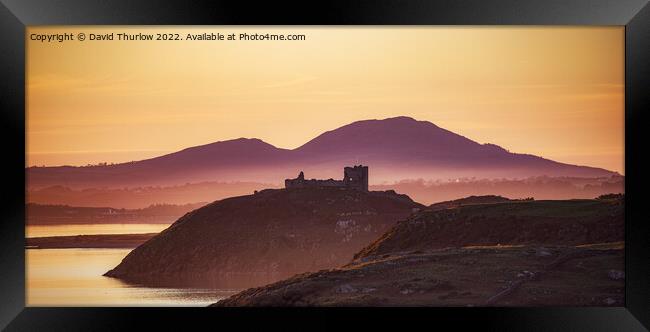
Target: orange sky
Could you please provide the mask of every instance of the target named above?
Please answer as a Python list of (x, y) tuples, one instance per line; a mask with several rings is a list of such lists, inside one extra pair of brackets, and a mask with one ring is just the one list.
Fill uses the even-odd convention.
[[(568, 163), (601, 167), (624, 173), (624, 31), (622, 27), (285, 27), (138, 27), (32, 27), (27, 30), (27, 165), (83, 165), (89, 163), (138, 160), (197, 145), (240, 137), (256, 137), (282, 148), (294, 148), (323, 132), (357, 120), (405, 115), (428, 121), (482, 143), (495, 143), (514, 152), (529, 153)], [(306, 34), (306, 41), (76, 41), (60, 43), (44, 43), (28, 40), (31, 33), (62, 33), (66, 32), (103, 33), (224, 33), (277, 33)]]

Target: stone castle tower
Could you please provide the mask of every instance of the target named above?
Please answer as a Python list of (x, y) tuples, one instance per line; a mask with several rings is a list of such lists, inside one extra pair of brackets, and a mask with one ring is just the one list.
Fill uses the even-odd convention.
[(344, 177), (343, 182), (345, 185), (347, 187), (359, 189), (364, 191), (368, 191), (368, 166), (358, 165), (360, 166), (348, 167), (344, 167)]

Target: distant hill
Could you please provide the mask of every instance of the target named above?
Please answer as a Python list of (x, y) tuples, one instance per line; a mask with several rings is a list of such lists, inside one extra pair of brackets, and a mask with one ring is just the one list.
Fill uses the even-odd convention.
[(79, 207), (63, 205), (48, 205), (29, 203), (26, 206), (26, 221), (27, 225), (58, 224), (91, 224), (114, 223), (170, 223), (179, 217), (206, 204), (207, 203), (199, 203), (179, 205), (163, 204), (159, 204), (151, 205), (145, 208), (137, 209), (122, 209), (107, 207)]
[(540, 176), (521, 179), (459, 179), (455, 181), (439, 181), (407, 180), (396, 183), (371, 186), (374, 190), (384, 190), (391, 189), (407, 194), (415, 200), (424, 204), (454, 200), (460, 197), (474, 196), (497, 195), (514, 199), (523, 199), (531, 197), (540, 200), (586, 199), (609, 193), (625, 193), (625, 178), (621, 176), (614, 176), (603, 178), (549, 177)]
[(179, 219), (167, 229), (129, 253), (119, 265), (105, 275), (132, 282), (152, 285), (195, 286), (236, 288), (256, 286), (282, 279), (297, 273), (335, 267), (350, 261), (354, 253), (394, 225), (396, 221), (404, 218), (423, 206), (414, 202), (407, 196), (390, 192), (364, 192), (339, 188), (307, 188), (289, 190), (281, 189), (260, 191), (256, 194), (225, 199), (210, 204), (189, 213)]
[[(497, 195), (519, 199), (533, 196), (537, 199), (553, 199), (592, 198), (603, 194), (624, 192), (624, 177), (617, 176), (609, 178), (557, 178), (539, 177), (517, 180), (495, 179), (462, 179), (458, 181), (432, 182), (420, 180), (407, 180), (391, 184), (371, 185), (370, 190), (378, 191), (393, 190), (406, 194), (414, 200), (427, 205), (436, 202), (447, 201), (471, 195)], [(177, 205), (218, 200), (225, 198), (250, 194), (257, 190), (281, 187), (263, 183), (223, 182), (202, 182), (168, 186), (117, 188), (97, 188), (75, 189), (59, 186), (28, 190), (27, 201), (31, 203), (65, 205), (84, 207), (108, 206), (128, 209), (143, 208), (153, 204), (164, 203)]]
[(234, 182), (230, 183), (216, 182), (203, 182), (180, 185), (121, 188), (104, 188), (106, 187), (77, 189), (61, 186), (53, 186), (37, 189), (27, 190), (27, 202), (48, 205), (67, 205), (81, 207), (88, 207), (109, 206), (114, 208), (139, 209), (162, 203), (174, 205), (180, 205), (193, 204), (197, 202), (210, 202), (225, 198), (249, 194), (256, 191), (273, 187), (260, 183), (246, 183)]
[(123, 187), (183, 184), (189, 182), (214, 181), (245, 181), (279, 183), (285, 178), (294, 177), (300, 169), (309, 177), (340, 178), (343, 166), (361, 163), (370, 166), (371, 182), (396, 181), (408, 178), (443, 179), (462, 177), (493, 178), (521, 178), (535, 176), (608, 177), (617, 173), (605, 169), (560, 163), (533, 155), (512, 153), (494, 144), (481, 144), (427, 122), (405, 117), (397, 117), (381, 120), (367, 120), (355, 122), (322, 134), (296, 149), (290, 150), (277, 148), (258, 139), (241, 138), (193, 147), (155, 158), (127, 163), (79, 167), (64, 166), (58, 167), (31, 167), (26, 169), (28, 186), (32, 188), (60, 185), (72, 188), (109, 187)]

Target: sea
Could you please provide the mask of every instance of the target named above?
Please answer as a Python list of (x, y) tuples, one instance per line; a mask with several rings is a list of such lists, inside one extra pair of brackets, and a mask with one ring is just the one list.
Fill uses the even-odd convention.
[[(26, 304), (33, 307), (44, 306), (124, 306), (128, 307), (139, 306), (206, 306), (236, 293), (241, 290), (233, 289), (169, 288), (148, 287), (126, 283), (113, 278), (104, 277), (103, 274), (120, 263), (132, 249), (92, 248), (72, 248), (70, 249), (26, 249)], [(106, 224), (99, 225), (29, 226), (26, 231), (28, 237), (101, 234), (127, 234), (159, 232), (169, 225), (151, 224)]]

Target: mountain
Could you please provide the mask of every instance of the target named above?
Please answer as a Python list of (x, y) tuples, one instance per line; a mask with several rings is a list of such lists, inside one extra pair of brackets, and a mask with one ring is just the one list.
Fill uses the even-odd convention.
[(361, 162), (372, 166), (373, 177), (378, 181), (398, 177), (398, 180), (407, 178), (444, 179), (460, 177), (495, 178), (529, 177), (542, 175), (591, 177), (610, 176), (616, 173), (601, 169), (560, 163), (532, 155), (512, 153), (494, 144), (481, 144), (425, 121), (420, 121), (407, 117), (398, 117), (381, 120), (371, 120), (359, 121), (322, 134), (304, 145), (294, 150), (302, 159), (314, 164), (337, 165), (341, 163), (354, 164)]
[(28, 187), (42, 187), (56, 185), (61, 185), (71, 188), (111, 187), (116, 188), (142, 186), (174, 185), (207, 181), (237, 182), (241, 179), (255, 179), (254, 174), (264, 167), (270, 170), (279, 165), (284, 165), (289, 158), (289, 151), (277, 148), (258, 139), (239, 138), (234, 140), (222, 141), (200, 146), (188, 148), (177, 152), (146, 160), (117, 164), (76, 167), (72, 166), (46, 167), (31, 167), (27, 169)]
[(417, 121), (408, 117), (397, 117), (383, 120), (371, 120), (359, 121), (322, 134), (295, 150), (296, 152), (327, 160), (329, 156), (337, 158), (358, 158), (380, 159), (390, 161), (404, 160), (409, 161), (421, 161), (442, 160), (449, 158), (469, 157), (482, 154), (489, 155), (495, 152), (505, 152), (480, 144), (441, 128), (427, 121)]
[(484, 201), (438, 210), (440, 206), (418, 212), (399, 222), (390, 230), (356, 254), (353, 261), (337, 268), (302, 274), (266, 286), (248, 289), (219, 302), (213, 306), (620, 306), (625, 303), (624, 217), (624, 197), (612, 195), (593, 200), (535, 201), (507, 201), (484, 203), (496, 197), (474, 198), (463, 201)]
[(414, 202), (407, 196), (390, 191), (382, 192), (368, 192), (339, 188), (305, 188), (301, 189), (266, 189), (250, 195), (220, 200), (186, 214), (169, 227), (128, 254), (118, 266), (107, 272), (106, 276), (118, 278), (130, 282), (153, 285), (188, 286), (235, 288), (256, 286), (286, 278), (297, 273), (334, 267), (349, 261), (354, 253), (394, 225), (396, 221), (404, 218), (423, 206)]
[(308, 177), (327, 178), (341, 178), (341, 167), (360, 163), (371, 166), (371, 182), (394, 181), (405, 179), (445, 179), (463, 177), (490, 178), (521, 178), (533, 176), (607, 177), (617, 173), (598, 168), (565, 164), (531, 155), (512, 153), (494, 144), (481, 144), (425, 121), (420, 121), (407, 117), (398, 117), (381, 120), (367, 120), (355, 122), (322, 134), (296, 149), (290, 150), (277, 148), (258, 139), (248, 139), (242, 138), (194, 147), (151, 159), (120, 164), (79, 167), (66, 166), (54, 167), (31, 167), (26, 169), (29, 188), (61, 185), (72, 188), (109, 187), (127, 187), (151, 185), (169, 185), (205, 181), (245, 181), (279, 183), (286, 178), (295, 176), (302, 169)]

